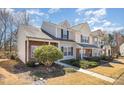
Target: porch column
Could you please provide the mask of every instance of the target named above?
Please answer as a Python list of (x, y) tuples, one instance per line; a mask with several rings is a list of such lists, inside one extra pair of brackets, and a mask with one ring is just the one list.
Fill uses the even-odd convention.
[(27, 60), (26, 60), (28, 63), (29, 59), (29, 40), (27, 38), (27, 46), (26, 44), (27, 48), (26, 46), (27, 50)]
[(83, 48), (81, 48), (81, 59), (83, 59)]
[(50, 41), (49, 40), (48, 45), (50, 45)]
[(58, 43), (58, 47), (61, 51), (60, 43), (59, 41)]

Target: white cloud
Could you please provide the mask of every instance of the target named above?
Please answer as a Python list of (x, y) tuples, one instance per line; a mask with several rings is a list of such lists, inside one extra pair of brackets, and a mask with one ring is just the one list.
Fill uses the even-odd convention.
[(52, 8), (48, 10), (48, 13), (51, 14), (58, 12), (60, 9), (58, 8)]
[(32, 15), (36, 15), (41, 16), (45, 15), (45, 13), (40, 11), (39, 9), (31, 9), (27, 10), (28, 13)]
[(103, 8), (103, 9), (89, 10), (84, 12), (84, 21), (88, 22), (91, 26), (93, 26), (97, 24), (101, 24), (104, 25), (102, 24), (107, 25), (111, 25), (109, 24), (111, 23), (106, 20), (105, 22), (105, 17), (107, 14), (106, 9)]
[(112, 24), (111, 22), (107, 20), (103, 20), (103, 22), (104, 22), (102, 26), (104, 27), (109, 26), (113, 25)]
[(104, 30), (110, 32), (114, 31), (118, 31), (122, 29), (124, 29), (124, 27), (118, 24), (119, 23), (114, 23), (106, 18), (107, 13), (106, 9), (102, 8), (104, 9), (89, 10), (85, 11), (84, 14), (85, 15), (82, 15), (84, 19), (84, 21), (88, 22), (90, 26), (92, 31), (99, 29)]
[(74, 20), (75, 24), (77, 24), (80, 20), (81, 19), (77, 18)]
[(79, 8), (74, 11), (77, 13), (79, 14), (77, 15), (81, 15), (84, 11), (88, 9), (89, 8)]
[(106, 14), (106, 9), (102, 8), (104, 9), (99, 9), (94, 11), (92, 10), (87, 11), (83, 14), (85, 14), (85, 16), (90, 16), (99, 17), (107, 15)]

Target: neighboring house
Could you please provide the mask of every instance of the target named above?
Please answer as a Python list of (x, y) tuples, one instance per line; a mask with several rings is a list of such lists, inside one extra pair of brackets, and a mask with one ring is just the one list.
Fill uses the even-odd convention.
[(103, 50), (101, 50), (101, 46), (100, 48), (99, 45), (94, 43), (92, 34), (88, 24), (86, 23), (79, 24), (71, 27), (67, 20), (59, 24), (55, 24), (50, 22), (43, 22), (41, 29), (35, 28), (37, 27), (29, 26), (23, 26), (25, 25), (20, 26), (18, 33), (18, 38), (17, 42), (18, 50), (18, 56), (24, 63), (29, 61), (29, 59), (34, 58), (34, 49), (39, 46), (44, 45), (53, 45), (57, 47), (61, 50), (62, 50), (63, 54), (64, 54), (64, 58), (62, 60), (75, 58), (82, 59), (85, 57), (90, 57), (103, 55), (99, 53)]
[(98, 55), (103, 55), (110, 56), (111, 54), (111, 47), (108, 43), (108, 36), (107, 32), (103, 31), (102, 32), (99, 28), (98, 30), (91, 32), (92, 37), (92, 41), (95, 46), (96, 44), (99, 49), (98, 52), (99, 50)]
[(114, 40), (116, 44), (116, 48), (115, 46), (116, 52), (120, 52), (120, 55), (123, 56), (124, 56), (124, 36), (123, 36), (119, 33), (115, 32), (117, 33), (114, 33)]
[(120, 45), (120, 49), (119, 52), (120, 50), (120, 55), (123, 56), (124, 56), (124, 43)]

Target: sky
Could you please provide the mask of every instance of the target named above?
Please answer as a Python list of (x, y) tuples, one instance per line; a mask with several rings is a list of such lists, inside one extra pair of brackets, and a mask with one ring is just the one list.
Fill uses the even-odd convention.
[(30, 21), (32, 25), (39, 27), (41, 27), (43, 21), (49, 21), (57, 24), (65, 20), (68, 20), (71, 26), (76, 25), (78, 24), (87, 22), (89, 25), (92, 31), (99, 29), (101, 29), (109, 32), (114, 31), (116, 31), (124, 29), (124, 8), (16, 8), (14, 9), (10, 9), (11, 11), (15, 13), (25, 11), (29, 14), (30, 18), (31, 21)]

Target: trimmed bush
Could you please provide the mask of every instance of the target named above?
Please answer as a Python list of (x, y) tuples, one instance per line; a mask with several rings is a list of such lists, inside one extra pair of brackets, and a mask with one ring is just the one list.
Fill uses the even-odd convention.
[(42, 46), (41, 46), (35, 49), (35, 54), (34, 52), (35, 58), (37, 58), (38, 59), (40, 63), (44, 64), (46, 66), (50, 66), (56, 61), (63, 58), (63, 55), (62, 51), (60, 51), (57, 47), (50, 45), (44, 45)]
[(101, 58), (99, 57), (84, 57), (85, 60), (92, 61), (100, 62)]
[(82, 68), (86, 69), (87, 68), (95, 67), (99, 65), (99, 62), (93, 61), (82, 60), (78, 60), (72, 59), (74, 60), (70, 59), (72, 60), (65, 60), (60, 62), (66, 63), (70, 65)]
[(93, 61), (89, 61), (81, 60), (80, 63), (80, 67), (83, 68), (88, 68), (95, 67), (99, 65), (98, 62)]

